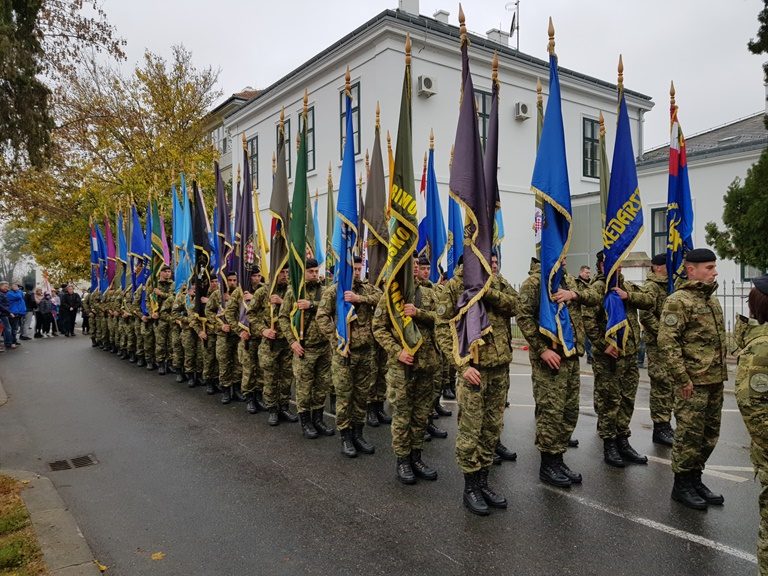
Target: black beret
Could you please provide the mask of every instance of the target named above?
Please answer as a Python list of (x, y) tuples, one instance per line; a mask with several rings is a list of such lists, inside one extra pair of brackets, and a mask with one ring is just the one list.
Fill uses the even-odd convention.
[(226, 275), (227, 278), (233, 277), (238, 278), (238, 273), (235, 271), (229, 271)]
[(764, 275), (760, 277), (752, 279), (752, 281), (756, 289), (757, 289), (764, 294), (768, 296), (768, 275)]
[(306, 259), (305, 268), (308, 269), (312, 268), (316, 268), (319, 266), (318, 262), (315, 258), (311, 257)]
[(540, 264), (540, 260), (539, 259), (535, 257), (531, 257), (531, 264)]
[(596, 253), (596, 262), (599, 264), (603, 262), (604, 262), (605, 258), (604, 253), (602, 250)]
[(286, 261), (284, 265), (281, 269), (282, 270), (280, 271), (285, 270), (289, 268), (289, 265), (287, 261)]
[(713, 262), (717, 260), (715, 253), (711, 250), (706, 248), (697, 248), (689, 251), (685, 256), (686, 262), (693, 263), (702, 263)]
[(161, 268), (161, 271), (171, 270), (171, 267), (167, 265), (163, 265)]
[(652, 265), (658, 266), (665, 265), (666, 263), (666, 253), (662, 253), (654, 255), (651, 261)]
[(358, 255), (355, 255), (353, 259), (354, 263), (362, 263), (362, 257)]
[(260, 267), (256, 266), (254, 266), (251, 270), (250, 274), (251, 276), (256, 275), (260, 275), (261, 273), (260, 271)]
[(426, 255), (423, 255), (419, 256), (418, 261), (419, 266), (431, 266), (431, 264), (429, 260)]

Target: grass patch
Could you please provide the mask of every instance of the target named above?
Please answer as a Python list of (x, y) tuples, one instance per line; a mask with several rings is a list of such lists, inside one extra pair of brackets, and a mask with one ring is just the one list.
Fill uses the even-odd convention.
[(45, 576), (47, 572), (42, 557), (28, 514), (20, 495), (23, 486), (21, 482), (7, 476), (0, 475), (0, 576)]

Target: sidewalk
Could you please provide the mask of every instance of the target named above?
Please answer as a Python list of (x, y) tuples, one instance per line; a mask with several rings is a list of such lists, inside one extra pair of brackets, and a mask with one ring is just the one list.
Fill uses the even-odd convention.
[[(25, 487), (20, 493), (27, 509), (47, 567), (51, 576), (99, 576), (101, 572), (94, 561), (93, 555), (74, 518), (67, 508), (50, 479), (31, 472), (1, 469), (0, 473), (14, 478), (24, 483)], [(8, 402), (8, 398), (0, 380), (0, 408)]]

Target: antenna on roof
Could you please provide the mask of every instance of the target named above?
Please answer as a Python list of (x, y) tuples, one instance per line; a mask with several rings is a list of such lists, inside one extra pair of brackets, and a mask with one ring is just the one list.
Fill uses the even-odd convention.
[(519, 51), (520, 47), (519, 29), (520, 15), (520, 0), (517, 0), (513, 2), (507, 2), (505, 6), (505, 10), (513, 12), (512, 20), (509, 34), (511, 39), (514, 35), (516, 40), (516, 50)]

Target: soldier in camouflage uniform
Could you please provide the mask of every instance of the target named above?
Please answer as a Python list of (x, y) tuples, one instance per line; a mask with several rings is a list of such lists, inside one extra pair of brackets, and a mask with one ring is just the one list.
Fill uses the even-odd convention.
[[(363, 430), (366, 417), (366, 402), (377, 375), (376, 360), (376, 348), (372, 330), (372, 322), (374, 310), (380, 299), (382, 293), (362, 278), (362, 259), (355, 255), (352, 289), (344, 294), (345, 301), (353, 303), (355, 317), (349, 324), (349, 350), (345, 356), (337, 346), (336, 328), (337, 316), (336, 306), (338, 285), (334, 284), (325, 289), (319, 307), (316, 320), (332, 348), (332, 378), (337, 397), (336, 423), (341, 435), (341, 453), (348, 457), (355, 457), (358, 451), (369, 454), (374, 452), (374, 447), (363, 436)], [(313, 422), (316, 416), (313, 411)]]
[(497, 276), (492, 276), (490, 286), (483, 299), (491, 331), (483, 336), (484, 344), (479, 347), (477, 362), (459, 366), (457, 352), (453, 348), (453, 337), (448, 323), (457, 313), (457, 304), (464, 289), (463, 266), (458, 266), (452, 279), (448, 281), (439, 295), (439, 305), (437, 311), (440, 321), (437, 332), (441, 348), (456, 366), (460, 374), (457, 391), (460, 415), (456, 446), (456, 458), (465, 478), (463, 498), (464, 505), (473, 513), (480, 515), (489, 515), (488, 505), (497, 508), (507, 508), (506, 497), (495, 492), (488, 483), (488, 474), (500, 436), (509, 381), (509, 364), (512, 359), (512, 346), (509, 329), (509, 319), (515, 315), (518, 304), (518, 295), (512, 290), (505, 289)]
[(184, 374), (184, 348), (182, 340), (182, 319), (185, 313), (186, 295), (187, 284), (185, 283), (180, 287), (178, 291), (173, 297), (173, 301), (171, 307), (171, 362), (168, 367), (169, 371), (176, 374), (176, 382), (182, 383), (187, 380)]
[(254, 322), (258, 328), (258, 315), (252, 312), (253, 294), (263, 286), (262, 277), (259, 267), (255, 267), (251, 272), (250, 281), (250, 290), (244, 293), (244, 300), (246, 304), (246, 317), (248, 322), (247, 326), (241, 325), (240, 332), (239, 354), (241, 359), (242, 371), (241, 389), (246, 401), (246, 411), (251, 414), (255, 414), (267, 408), (263, 403), (263, 383), (262, 376), (258, 361), (258, 350), (261, 339), (261, 335), (258, 329), (251, 332), (249, 323)]
[(92, 347), (96, 347), (96, 332), (94, 311), (91, 303), (94, 293), (99, 290), (96, 287), (96, 289), (87, 293), (82, 301), (82, 313), (84, 318), (88, 318), (91, 327), (89, 329), (92, 343)]
[(760, 522), (757, 551), (759, 572), (763, 576), (768, 575), (768, 429), (765, 425), (768, 415), (768, 275), (753, 280), (754, 286), (750, 292), (748, 299), (750, 318), (738, 316), (735, 329), (738, 363), (735, 386), (737, 403), (747, 429), (751, 437), (751, 458), (757, 476), (762, 487), (759, 498)]
[(658, 254), (653, 257), (651, 264), (651, 270), (642, 289), (653, 297), (654, 303), (653, 308), (640, 311), (640, 320), (644, 330), (646, 350), (648, 357), (648, 372), (650, 380), (650, 414), (653, 424), (652, 442), (669, 446), (673, 446), (674, 432), (670, 424), (674, 401), (674, 395), (672, 382), (659, 355), (657, 345), (657, 337), (662, 309), (667, 297), (667, 279), (666, 254)]
[(161, 268), (160, 275), (160, 279), (154, 289), (159, 308), (159, 314), (155, 324), (155, 361), (158, 366), (158, 375), (166, 375), (168, 367), (167, 362), (170, 351), (171, 353), (170, 343), (172, 316), (172, 309), (174, 294), (174, 283), (171, 279), (172, 272), (169, 266), (165, 265)]
[(220, 322), (217, 315), (220, 309), (221, 295), (218, 276), (211, 276), (208, 295), (200, 298), (204, 306), (204, 318), (200, 319), (198, 335), (202, 342), (203, 354), (203, 367), (202, 378), (206, 385), (206, 393), (213, 396), (218, 390), (218, 365), (216, 357), (216, 346), (219, 330)]
[(726, 357), (726, 336), (722, 309), (715, 294), (717, 272), (715, 255), (711, 250), (699, 248), (689, 251), (685, 258), (685, 269), (688, 279), (680, 284), (675, 292), (667, 297), (662, 313), (657, 341), (659, 352), (677, 389), (675, 412), (677, 427), (672, 451), (671, 466), (675, 476), (672, 498), (690, 508), (704, 510), (708, 504), (723, 505), (724, 497), (712, 493), (701, 481), (702, 471), (719, 438), (724, 382), (727, 378)]
[(183, 358), (184, 362), (182, 370), (189, 379), (188, 387), (192, 388), (200, 384), (203, 365), (203, 358), (202, 341), (198, 335), (202, 328), (202, 324), (195, 308), (196, 304), (196, 283), (190, 283), (183, 296), (184, 308), (179, 319), (181, 326), (181, 337), (183, 349)]
[[(146, 364), (144, 349), (144, 337), (145, 323), (142, 321), (143, 313), (141, 309), (141, 298), (145, 291), (145, 286), (139, 283), (133, 293), (131, 305), (131, 310), (134, 316), (134, 328), (136, 339), (136, 367), (144, 367)], [(139, 276), (142, 268), (141, 261), (135, 264), (137, 278)]]
[[(601, 298), (598, 304), (585, 306), (583, 316), (586, 332), (593, 345), (594, 406), (598, 419), (598, 433), (604, 444), (604, 461), (610, 466), (624, 468), (627, 462), (647, 464), (647, 457), (638, 453), (630, 444), (628, 439), (631, 434), (630, 426), (639, 379), (637, 352), (640, 340), (640, 328), (637, 311), (651, 309), (654, 304), (653, 298), (631, 282), (625, 281), (619, 267), (618, 272), (618, 285), (610, 287), (624, 303), (628, 325), (625, 329), (627, 338), (624, 349), (620, 350), (605, 338), (607, 317)], [(607, 293), (603, 264), (604, 256), (600, 250), (597, 260), (598, 274), (591, 286), (592, 291), (600, 295)]]
[(237, 348), (239, 340), (238, 328), (240, 308), (243, 294), (238, 284), (238, 278), (236, 273), (231, 272), (227, 274), (227, 293), (224, 298), (223, 313), (218, 314), (222, 319), (216, 343), (216, 355), (219, 366), (219, 385), (223, 393), (221, 400), (221, 404), (229, 404), (234, 398), (234, 385), (240, 382), (241, 376), (241, 371), (237, 356)]
[(124, 354), (123, 358), (135, 362), (136, 360), (136, 340), (134, 326), (134, 317), (131, 310), (132, 306), (133, 290), (130, 284), (130, 278), (128, 278), (127, 286), (123, 293), (122, 317), (121, 321), (123, 326), (123, 337), (124, 347), (123, 345)]
[(599, 295), (566, 274), (559, 289), (555, 294), (555, 300), (566, 304), (569, 314), (575, 347), (571, 354), (567, 354), (561, 343), (555, 342), (540, 331), (539, 315), (540, 311), (541, 266), (538, 260), (533, 259), (528, 278), (521, 284), (517, 314), (517, 324), (529, 345), (529, 357), (532, 368), (532, 384), (535, 403), (536, 431), (536, 446), (541, 455), (539, 477), (543, 482), (559, 487), (565, 487), (583, 482), (581, 474), (573, 471), (564, 463), (563, 456), (569, 445), (569, 440), (577, 423), (579, 411), (580, 368), (579, 359), (584, 353), (585, 332), (581, 314), (581, 305), (599, 304), (602, 300)]
[[(323, 287), (319, 280), (318, 260), (310, 257), (305, 262), (305, 298), (297, 300), (290, 286), (287, 291), (280, 309), (279, 318), (281, 328), (293, 353), (292, 365), (295, 387), (297, 409), (304, 438), (314, 439), (321, 435), (329, 436), (335, 433), (334, 429), (326, 425), (323, 419), (323, 412), (331, 381), (331, 352), (328, 340), (323, 334), (316, 320), (317, 309), (322, 296)], [(290, 315), (295, 303), (303, 318), (303, 335), (294, 333)], [(337, 394), (337, 413), (338, 411), (338, 392)]]
[(257, 324), (261, 331), (262, 339), (258, 351), (259, 365), (262, 371), (264, 382), (264, 400), (269, 412), (268, 425), (277, 426), (280, 420), (297, 423), (298, 417), (289, 410), (290, 393), (293, 374), (291, 362), (292, 352), (283, 334), (280, 322), (278, 322), (279, 310), (288, 287), (288, 269), (287, 265), (278, 274), (275, 285), (275, 293), (270, 295), (270, 286), (263, 286), (254, 294), (252, 308), (257, 319)]
[(110, 285), (103, 293), (100, 306), (102, 321), (102, 326), (101, 349), (112, 352), (113, 321), (112, 312), (112, 304), (113, 290)]
[(151, 304), (152, 296), (148, 284), (144, 284), (143, 289), (145, 293), (145, 307), (148, 314), (144, 314), (144, 309), (141, 310), (142, 334), (144, 342), (144, 346), (145, 366), (147, 370), (154, 370), (158, 368), (155, 362), (155, 352), (156, 348), (155, 337), (155, 325), (159, 315), (157, 312), (153, 313)]

